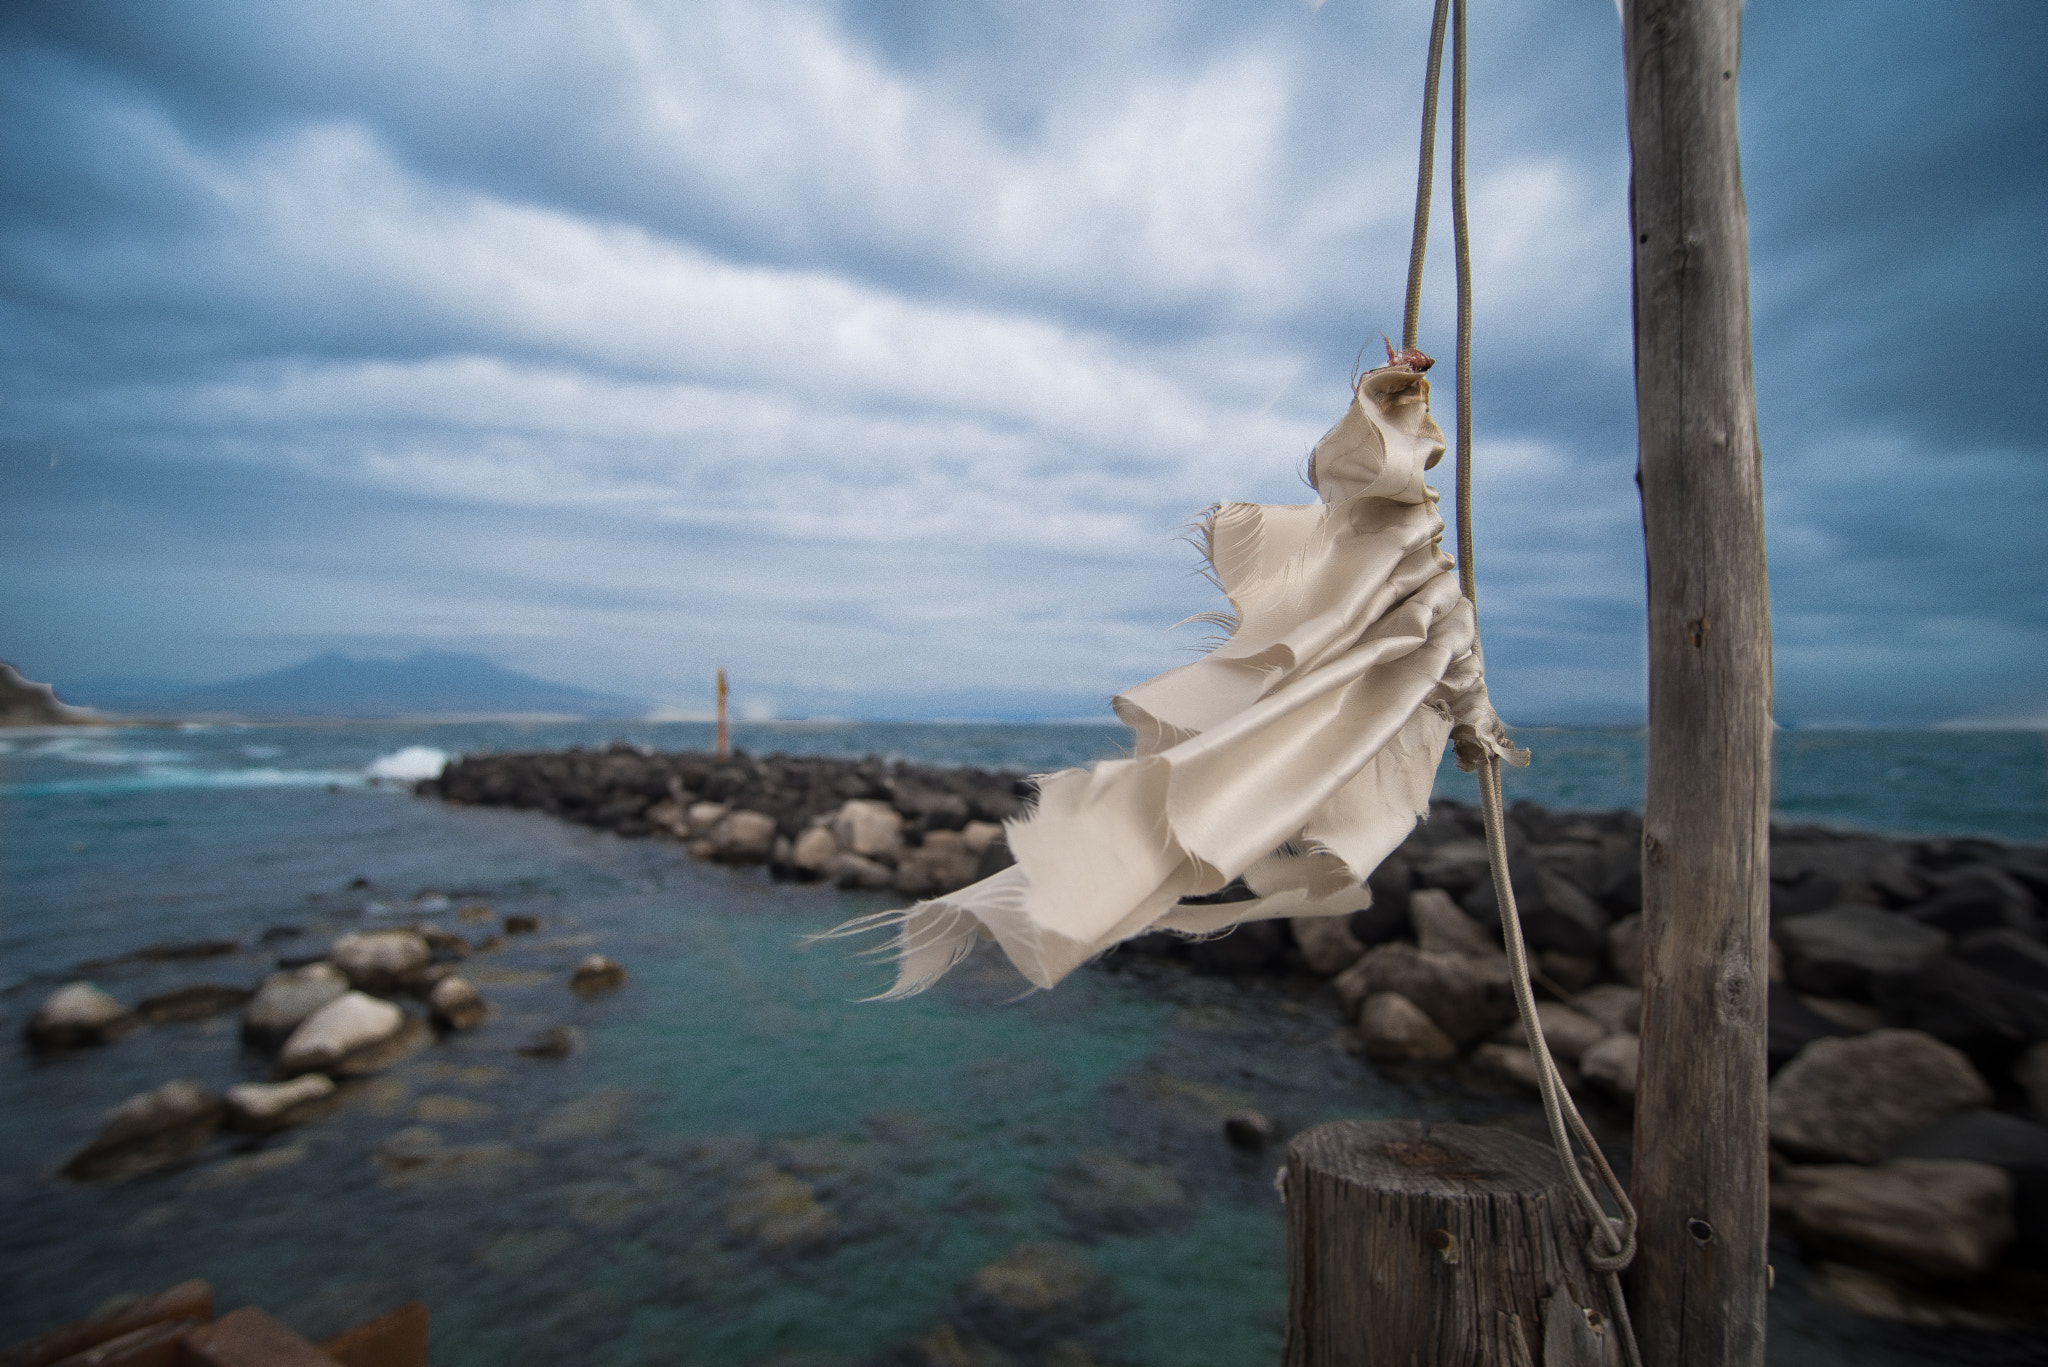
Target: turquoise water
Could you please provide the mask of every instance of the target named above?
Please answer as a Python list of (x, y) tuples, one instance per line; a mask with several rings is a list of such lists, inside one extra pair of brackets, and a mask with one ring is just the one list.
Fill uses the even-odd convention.
[[(1103, 1291), (1092, 1312), (1063, 1329), (1102, 1364), (1240, 1364), (1277, 1358), (1284, 1301), (1283, 1215), (1270, 1186), (1276, 1154), (1240, 1155), (1218, 1138), (1223, 1113), (1255, 1106), (1289, 1131), (1330, 1118), (1415, 1115), (1540, 1129), (1525, 1103), (1442, 1074), (1379, 1069), (1343, 1051), (1331, 989), (1314, 981), (1228, 981), (1145, 964), (1088, 968), (1053, 993), (1021, 997), (1007, 968), (975, 958), (928, 996), (893, 1006), (858, 1004), (885, 975), (838, 944), (803, 948), (801, 935), (886, 903), (691, 862), (673, 844), (619, 839), (522, 812), (449, 808), (367, 782), (365, 766), (412, 744), (454, 750), (635, 742), (701, 746), (708, 727), (591, 725), (212, 728), (14, 736), (0, 766), (0, 1020), (12, 1036), (50, 987), (83, 974), (126, 1001), (185, 982), (254, 983), (283, 951), (320, 948), (339, 931), (430, 917), (476, 936), (428, 893), (540, 916), (544, 929), (466, 963), (498, 1016), (348, 1091), (334, 1116), (267, 1141), (221, 1141), (189, 1166), (114, 1186), (76, 1186), (51, 1175), (115, 1102), (175, 1076), (220, 1088), (259, 1074), (264, 1061), (240, 1052), (231, 1019), (152, 1028), (106, 1048), (40, 1062), (10, 1045), (0, 1064), (0, 1342), (87, 1311), (114, 1294), (208, 1276), (228, 1306), (259, 1302), (314, 1336), (413, 1294), (433, 1307), (438, 1367), (531, 1363), (853, 1364), (874, 1361), (962, 1314), (961, 1283), (1021, 1243), (1060, 1241), (1098, 1271)], [(1779, 788), (1788, 816), (1893, 829), (2040, 838), (2048, 802), (2039, 737), (1787, 733)], [(1782, 1364), (2022, 1361), (2037, 1345), (1998, 1335), (1874, 1326), (1814, 1300), (1795, 1251), (1778, 1249), (1771, 1361)], [(742, 726), (741, 745), (1044, 769), (1116, 752), (1119, 728), (782, 726)], [(1626, 732), (1532, 732), (1538, 759), (1515, 793), (1561, 806), (1621, 806), (1640, 790), (1640, 739)], [(779, 1254), (727, 1227), (728, 1204), (764, 1163), (807, 1182), (834, 1228), (816, 1247)], [(1145, 1223), (1109, 1230), (1073, 1215), (1080, 1165), (1106, 1153), (1179, 1191)], [(565, 991), (567, 969), (595, 950), (629, 967), (625, 989), (586, 1001)], [(226, 937), (245, 946), (233, 956), (185, 964), (119, 958), (152, 942)], [(406, 1175), (376, 1157), (424, 1128), (455, 1161)], [(582, 1032), (575, 1055), (547, 1062), (514, 1051), (534, 1031), (560, 1023)], [(1626, 1158), (1626, 1117), (1594, 1117), (1618, 1158)], [(266, 928), (301, 932), (259, 950)]]

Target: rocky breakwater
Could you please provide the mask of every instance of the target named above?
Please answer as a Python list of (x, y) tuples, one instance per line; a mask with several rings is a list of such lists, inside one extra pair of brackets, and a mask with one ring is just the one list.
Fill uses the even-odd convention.
[[(50, 993), (24, 1029), (25, 1043), (42, 1054), (67, 1053), (108, 1046), (139, 1029), (240, 1009), (243, 1062), (257, 1077), (215, 1094), (191, 1080), (174, 1080), (129, 1098), (107, 1114), (100, 1130), (62, 1166), (63, 1175), (82, 1180), (125, 1179), (192, 1160), (224, 1129), (258, 1136), (303, 1125), (324, 1115), (350, 1083), (388, 1069), (450, 1032), (477, 1030), (492, 1018), (491, 1006), (458, 967), (473, 948), (463, 936), (428, 921), (415, 926), (352, 932), (336, 937), (322, 956), (289, 961), (252, 990), (207, 983), (174, 989), (128, 1007), (86, 981), (70, 983)], [(626, 982), (626, 969), (601, 955), (588, 955), (567, 977), (566, 986), (580, 997), (609, 992)], [(576, 1047), (572, 1029), (559, 1026), (515, 1049), (527, 1057), (560, 1057)], [(515, 935), (538, 928), (532, 916), (507, 916), (503, 929)], [(489, 907), (471, 906), (458, 913), (464, 922), (491, 918)], [(503, 945), (496, 936), (475, 949)]]
[(1000, 823), (1022, 811), (1034, 789), (1028, 776), (970, 768), (942, 768), (889, 761), (735, 753), (723, 762), (705, 754), (650, 752), (617, 743), (606, 749), (462, 756), (418, 790), (454, 803), (533, 809), (626, 836), (677, 839), (696, 857), (736, 864), (766, 864), (776, 876), (925, 898), (962, 887), (1007, 862)]

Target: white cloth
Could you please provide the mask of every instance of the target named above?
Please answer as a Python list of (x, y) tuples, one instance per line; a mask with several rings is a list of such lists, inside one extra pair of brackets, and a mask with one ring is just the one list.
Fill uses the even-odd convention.
[[(1006, 825), (1015, 865), (957, 892), (848, 925), (847, 931), (894, 925), (898, 976), (886, 999), (921, 992), (985, 937), (993, 937), (1027, 980), (1044, 989), (1120, 941), (1154, 929), (1206, 934), (1253, 919), (1346, 914), (1370, 903), (1362, 882), (1424, 816), (1445, 740), (1456, 741), (1462, 768), (1488, 750), (1522, 763), (1486, 696), (1472, 606), (1460, 593), (1425, 470), (1444, 454), (1444, 436), (1428, 410), (1428, 383), (1416, 370), (1391, 365), (1364, 375), (1347, 412), (1315, 447), (1309, 476), (1322, 501), (1306, 505), (1217, 504), (1201, 521), (1209, 569), (1234, 608), (1229, 639), (1202, 659), (1138, 685), (1113, 703), (1137, 737), (1133, 757), (1043, 776), (1036, 810)], [(1182, 898), (1218, 891), (1242, 875), (1256, 900), (1181, 906)]]

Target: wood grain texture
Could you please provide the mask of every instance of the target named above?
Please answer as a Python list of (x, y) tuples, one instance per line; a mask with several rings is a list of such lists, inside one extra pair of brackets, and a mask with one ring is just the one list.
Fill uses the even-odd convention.
[(1625, 0), (1623, 21), (1630, 139), (1639, 464), (1648, 575), (1649, 737), (1643, 873), (1645, 930), (1644, 1005), (1633, 1192), (1643, 1223), (1629, 1293), (1645, 1361), (1653, 1367), (1752, 1367), (1763, 1362), (1767, 1216), (1765, 1025), (1771, 713), (1770, 625), (1748, 309), (1746, 213), (1741, 184), (1737, 114), (1740, 0)]
[(1294, 1138), (1287, 1155), (1289, 1318), (1284, 1360), (1289, 1367), (1512, 1367), (1614, 1367), (1620, 1360), (1600, 1279), (1586, 1268), (1583, 1254), (1590, 1232), (1552, 1149), (1501, 1129), (1400, 1121), (1342, 1121), (1315, 1127)]

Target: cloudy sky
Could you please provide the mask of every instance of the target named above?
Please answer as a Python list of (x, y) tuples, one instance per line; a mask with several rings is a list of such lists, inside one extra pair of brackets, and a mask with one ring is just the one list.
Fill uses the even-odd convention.
[[(1399, 322), (1427, 0), (1001, 0), (177, 3), (12, 0), (0, 13), (0, 654), (59, 684), (116, 676), (214, 682), (326, 651), (470, 650), (551, 679), (701, 708), (719, 662), (751, 711), (783, 715), (1097, 717), (1117, 689), (1191, 657), (1203, 629), (1170, 625), (1215, 605), (1176, 529), (1215, 499), (1304, 502), (1303, 455), (1343, 406), (1353, 358)], [(2048, 716), (2048, 403), (2044, 403), (2048, 9), (2037, 1), (1753, 0), (1741, 83), (1781, 720), (1890, 723)], [(1621, 66), (1612, 0), (1474, 0), (1473, 151), (1480, 600), (1496, 701), (1513, 721), (1627, 721), (1643, 709), (1640, 521), (1635, 500)], [(1451, 355), (1448, 254), (1439, 254), (1422, 344)]]

